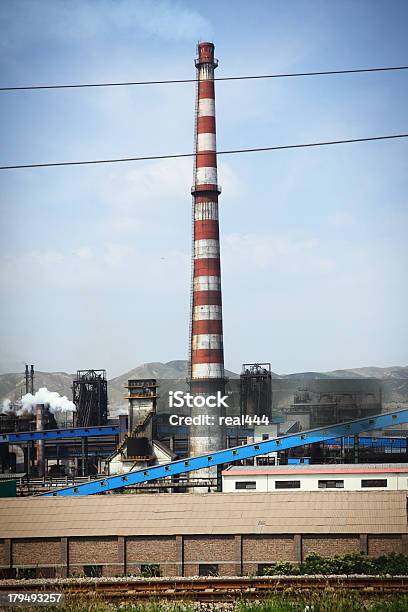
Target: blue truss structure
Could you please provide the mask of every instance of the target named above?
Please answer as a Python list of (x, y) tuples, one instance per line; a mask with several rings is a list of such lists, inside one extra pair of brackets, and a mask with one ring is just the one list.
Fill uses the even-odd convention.
[(122, 431), (119, 426), (91, 426), (89, 427), (81, 427), (64, 429), (33, 431), (16, 432), (12, 433), (0, 434), (0, 442), (13, 443), (17, 443), (41, 440), (53, 440), (75, 438), (80, 438), (100, 436), (107, 436), (118, 435)]
[(75, 496), (92, 495), (120, 489), (124, 487), (145, 483), (158, 479), (177, 475), (213, 466), (217, 466), (238, 461), (273, 452), (281, 451), (308, 444), (318, 443), (335, 438), (356, 435), (362, 432), (400, 425), (408, 421), (408, 409), (380, 414), (365, 418), (306, 431), (256, 443), (230, 448), (204, 455), (176, 461), (166, 464), (154, 466), (130, 472), (124, 475), (112, 476), (73, 486), (63, 488), (41, 495), (46, 496)]

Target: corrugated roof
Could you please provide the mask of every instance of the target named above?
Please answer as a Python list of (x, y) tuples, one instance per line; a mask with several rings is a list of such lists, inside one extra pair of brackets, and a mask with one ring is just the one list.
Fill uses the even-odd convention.
[(232, 466), (222, 472), (223, 476), (260, 475), (273, 475), (318, 474), (346, 474), (350, 473), (354, 474), (385, 473), (391, 474), (394, 473), (408, 473), (408, 464), (397, 464), (325, 464), (321, 465), (313, 464), (301, 464), (270, 466)]
[(406, 493), (402, 491), (362, 491), (354, 492), (325, 490), (314, 492), (237, 493), (108, 495), (71, 498), (57, 497), (33, 497), (0, 499), (0, 538), (129, 535), (222, 534), (257, 533), (271, 534), (278, 533), (407, 533)]

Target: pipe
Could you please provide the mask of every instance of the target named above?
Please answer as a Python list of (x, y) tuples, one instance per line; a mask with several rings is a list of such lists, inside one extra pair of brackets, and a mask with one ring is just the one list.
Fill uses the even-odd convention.
[[(36, 444), (37, 448), (37, 465), (38, 477), (45, 477), (45, 463), (44, 444), (44, 440), (37, 440)], [(36, 404), (36, 430), (40, 431), (44, 430), (43, 429), (44, 404)]]

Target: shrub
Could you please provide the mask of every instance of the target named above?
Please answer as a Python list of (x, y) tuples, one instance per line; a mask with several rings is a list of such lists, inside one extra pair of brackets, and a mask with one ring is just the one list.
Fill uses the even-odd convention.
[(354, 553), (341, 556), (335, 556), (331, 558), (322, 556), (316, 553), (310, 553), (300, 566), (289, 562), (278, 562), (263, 569), (263, 575), (269, 576), (280, 575), (351, 575), (355, 574), (372, 575), (408, 575), (408, 556), (402, 554), (394, 553), (376, 558), (372, 558), (362, 553)]
[(295, 575), (299, 574), (299, 570), (298, 566), (292, 563), (288, 562), (277, 562), (274, 564), (264, 568), (263, 575), (267, 576), (278, 575)]

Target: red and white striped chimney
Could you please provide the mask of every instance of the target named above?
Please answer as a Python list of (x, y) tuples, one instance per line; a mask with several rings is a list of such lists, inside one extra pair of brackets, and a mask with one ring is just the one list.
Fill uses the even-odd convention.
[[(221, 282), (218, 207), (218, 197), (221, 191), (218, 185), (216, 147), (214, 71), (218, 64), (214, 56), (214, 45), (208, 42), (198, 43), (198, 57), (195, 62), (198, 82), (196, 108), (196, 149), (193, 194), (193, 264), (191, 330), (190, 347), (190, 385), (192, 393), (212, 395), (219, 391), (224, 394), (225, 384), (224, 369)], [(224, 429), (220, 427), (194, 428), (190, 431), (190, 455), (224, 448), (225, 442)], [(213, 416), (218, 416), (219, 411), (215, 410)]]

